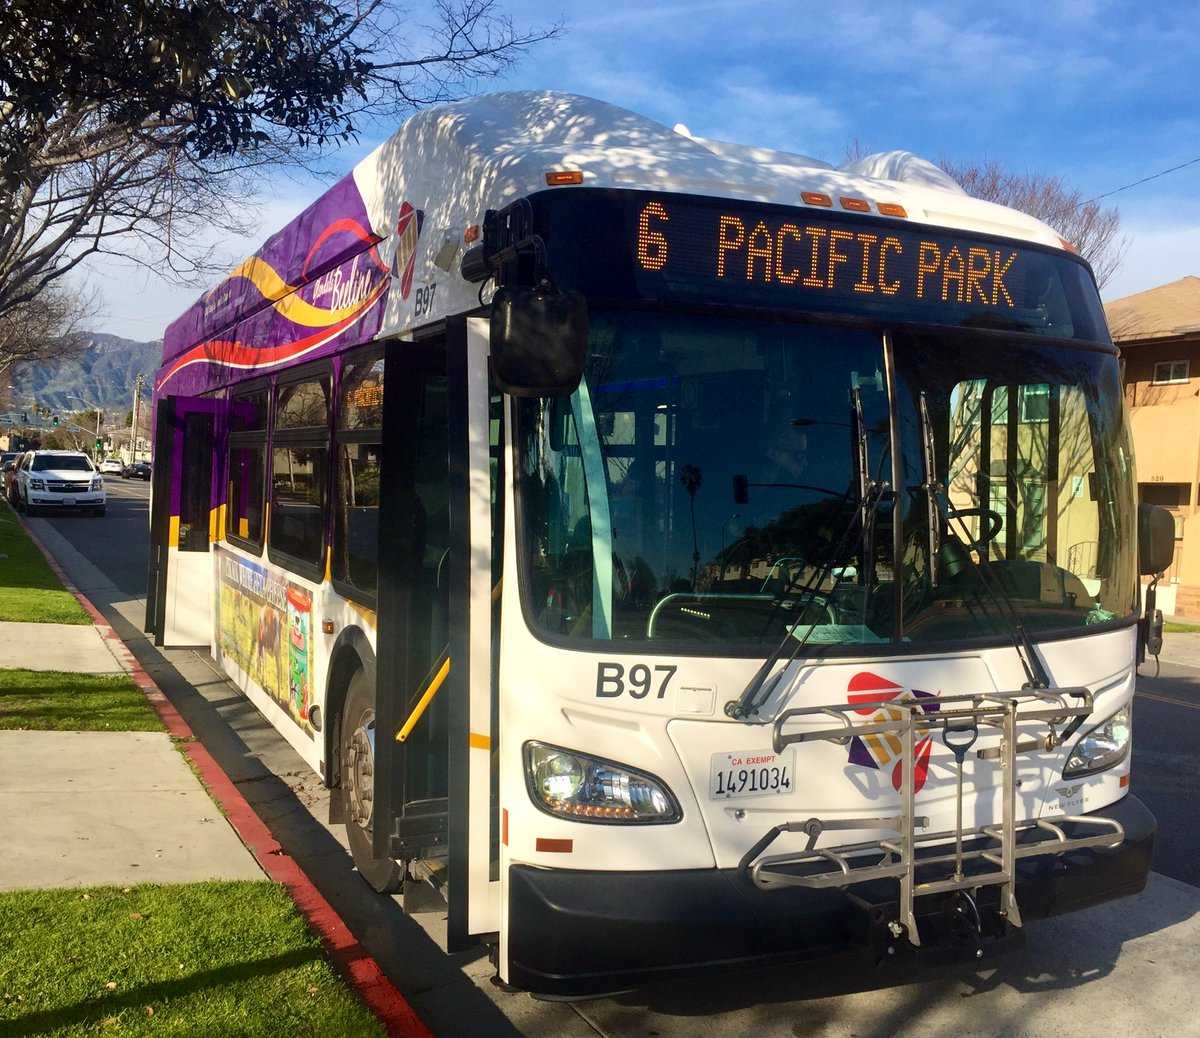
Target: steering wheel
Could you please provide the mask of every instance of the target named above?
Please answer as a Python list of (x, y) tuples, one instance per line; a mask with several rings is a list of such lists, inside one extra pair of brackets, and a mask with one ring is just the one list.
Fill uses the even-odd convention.
[(983, 507), (973, 507), (969, 508), (951, 508), (946, 513), (947, 520), (957, 519), (962, 520), (974, 517), (987, 521), (987, 528), (983, 530), (972, 540), (966, 540), (960, 531), (950, 524), (950, 532), (970, 550), (979, 551), (997, 537), (1003, 526), (1003, 517), (992, 509)]

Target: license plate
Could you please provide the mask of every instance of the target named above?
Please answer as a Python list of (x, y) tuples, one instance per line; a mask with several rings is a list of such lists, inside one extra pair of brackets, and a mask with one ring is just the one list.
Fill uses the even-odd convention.
[(779, 754), (770, 751), (752, 750), (712, 754), (711, 758), (709, 795), (711, 800), (743, 799), (748, 797), (790, 794), (794, 780), (793, 753), (790, 749)]

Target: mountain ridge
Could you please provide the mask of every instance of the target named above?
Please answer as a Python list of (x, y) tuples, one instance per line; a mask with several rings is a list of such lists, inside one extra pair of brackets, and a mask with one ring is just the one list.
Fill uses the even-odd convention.
[(146, 375), (142, 405), (147, 405), (151, 394), (152, 376), (161, 363), (162, 340), (141, 342), (102, 332), (83, 332), (85, 346), (78, 354), (59, 359), (22, 363), (11, 370), (10, 406), (18, 409), (40, 407), (63, 412), (75, 412), (98, 406), (107, 411), (126, 413), (132, 406), (134, 380), (138, 373)]

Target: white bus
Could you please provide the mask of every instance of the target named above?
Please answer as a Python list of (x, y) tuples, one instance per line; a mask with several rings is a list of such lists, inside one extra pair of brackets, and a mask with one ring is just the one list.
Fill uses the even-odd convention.
[(1118, 365), (1090, 267), (1044, 224), (968, 196), (935, 167), (905, 152), (874, 155), (838, 168), (804, 156), (698, 138), (604, 103), (557, 93), (500, 93), (419, 113), (168, 328), (158, 374), (148, 627), (162, 644), (206, 644), (226, 674), (332, 788), (360, 875), (381, 893), (428, 882), (448, 898), (448, 948), (487, 942), (503, 983), (558, 996), (613, 991), (672, 974), (816, 955), (859, 944), (876, 955), (946, 946), (973, 957), (1015, 935), (1025, 921), (1140, 891), (1150, 866), (1155, 819), (1128, 790), (1136, 658), (1161, 627), (1138, 611), (1138, 577), (1169, 562), (1171, 521), (1138, 506)]

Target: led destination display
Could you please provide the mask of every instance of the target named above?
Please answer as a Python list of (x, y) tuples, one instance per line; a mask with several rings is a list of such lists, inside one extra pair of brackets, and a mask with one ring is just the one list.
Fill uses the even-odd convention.
[(544, 193), (537, 201), (539, 229), (549, 244), (559, 282), (598, 297), (634, 296), (644, 299), (857, 314), (878, 319), (1017, 330), (1057, 337), (1109, 341), (1094, 282), (1086, 265), (1065, 251), (868, 215), (859, 216), (801, 206), (787, 207), (688, 195), (587, 189)]

